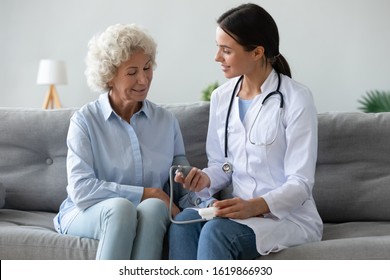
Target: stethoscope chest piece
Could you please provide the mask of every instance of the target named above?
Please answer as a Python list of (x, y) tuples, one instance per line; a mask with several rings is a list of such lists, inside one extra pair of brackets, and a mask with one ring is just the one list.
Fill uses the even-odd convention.
[(226, 162), (225, 162), (222, 167), (222, 170), (226, 173), (232, 173), (233, 169), (232, 171), (232, 165), (230, 163)]

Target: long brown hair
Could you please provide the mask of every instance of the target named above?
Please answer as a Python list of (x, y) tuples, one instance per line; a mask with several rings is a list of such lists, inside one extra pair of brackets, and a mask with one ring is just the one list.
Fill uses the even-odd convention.
[(255, 4), (249, 3), (231, 9), (224, 13), (218, 18), (217, 22), (220, 27), (242, 46), (243, 46), (246, 51), (250, 51), (254, 49), (258, 46), (264, 47), (266, 57), (276, 71), (291, 77), (291, 71), (287, 61), (279, 52), (279, 35), (276, 23), (270, 14), (261, 7)]

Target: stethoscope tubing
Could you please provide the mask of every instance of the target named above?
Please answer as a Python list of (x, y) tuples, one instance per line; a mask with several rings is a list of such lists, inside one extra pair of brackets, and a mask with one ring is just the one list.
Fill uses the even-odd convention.
[[(236, 96), (236, 92), (238, 87), (244, 76), (242, 74), (236, 83), (232, 92), (230, 101), (229, 106), (227, 112), (225, 124), (225, 141), (224, 145), (225, 163), (223, 166), (223, 170), (227, 173), (232, 172), (232, 168), (230, 163), (227, 162), (228, 156), (228, 126), (231, 112), (233, 104), (234, 98)], [(276, 94), (280, 95), (280, 100), (279, 109), (283, 109), (284, 107), (284, 99), (283, 95), (280, 91), (281, 79), (280, 74), (281, 73), (277, 72), (278, 78), (278, 84), (276, 90), (270, 93), (264, 98), (262, 102), (262, 107), (268, 99), (272, 96)], [(256, 118), (256, 120), (258, 115), (257, 113)]]

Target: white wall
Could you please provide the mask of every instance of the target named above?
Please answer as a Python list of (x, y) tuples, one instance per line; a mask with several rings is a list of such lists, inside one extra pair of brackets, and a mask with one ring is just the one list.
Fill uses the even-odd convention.
[[(84, 74), (84, 60), (87, 50), (87, 42), (96, 33), (115, 23), (137, 23), (148, 29), (158, 43), (157, 67), (149, 98), (158, 103), (179, 103), (200, 100), (202, 88), (217, 80), (222, 83), (224, 79), (218, 64), (214, 62), (216, 18), (227, 9), (248, 1), (228, 0), (83, 0), (0, 0), (0, 85), (0, 107), (41, 107), (47, 88), (35, 84), (39, 60), (43, 58), (64, 59), (67, 64), (69, 84), (56, 87), (64, 107), (79, 107), (97, 97), (86, 85)], [(281, 51), (289, 61), (295, 79), (311, 87), (319, 112), (330, 111), (357, 111), (359, 105), (357, 100), (370, 89), (390, 90), (390, 16), (390, 0), (264, 0), (252, 2), (260, 4), (272, 14), (278, 25), (281, 39)]]

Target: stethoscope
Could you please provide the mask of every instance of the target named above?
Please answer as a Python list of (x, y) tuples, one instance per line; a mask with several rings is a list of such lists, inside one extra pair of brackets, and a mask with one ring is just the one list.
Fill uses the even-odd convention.
[[(170, 219), (172, 223), (179, 224), (187, 224), (191, 223), (204, 222), (211, 219), (215, 218), (215, 207), (211, 207), (199, 209), (199, 214), (202, 218), (198, 219), (180, 221), (174, 220), (172, 215), (173, 199), (173, 180), (174, 172), (172, 171), (179, 172), (188, 173), (191, 167), (189, 166), (179, 166), (172, 166), (169, 171), (170, 183), (170, 198), (169, 205)], [(277, 72), (278, 76), (278, 82), (277, 89), (266, 96), (262, 102), (261, 106), (255, 118), (250, 129), (249, 136), (249, 140), (251, 144), (258, 145), (270, 145), (276, 140), (277, 132), (270, 142), (265, 144), (252, 141), (250, 136), (254, 125), (256, 122), (260, 113), (262, 107), (270, 97), (276, 94), (280, 96), (279, 113), (278, 123), (279, 123), (282, 110), (284, 106), (284, 101), (283, 94), (279, 91), (281, 83), (280, 73)], [(232, 165), (228, 161), (228, 123), (234, 99), (238, 86), (242, 80), (244, 76), (241, 76), (235, 85), (232, 94), (227, 114), (225, 128), (225, 162), (222, 168), (224, 172), (229, 173), (233, 171)]]
[[(251, 126), (249, 133), (249, 140), (251, 144), (256, 145), (264, 145), (266, 146), (271, 144), (275, 141), (277, 134), (277, 129), (275, 135), (270, 142), (266, 143), (261, 143), (251, 140), (251, 136), (253, 127), (257, 120), (261, 110), (264, 105), (269, 98), (274, 95), (279, 95), (280, 97), (279, 111), (278, 122), (279, 123), (282, 114), (282, 110), (284, 106), (284, 100), (283, 95), (280, 91), (281, 79), (280, 74), (281, 73), (277, 72), (278, 78), (278, 84), (276, 90), (268, 94), (264, 99), (261, 104), (261, 106)], [(232, 92), (230, 101), (227, 113), (225, 125), (225, 141), (224, 145), (225, 161), (222, 167), (222, 169), (225, 173), (229, 173), (233, 172), (232, 164), (228, 162), (228, 127), (231, 110), (233, 105), (234, 97), (236, 96), (236, 92), (239, 85), (243, 78), (243, 76), (241, 76), (236, 83)]]

